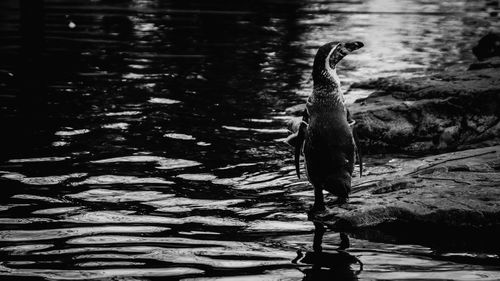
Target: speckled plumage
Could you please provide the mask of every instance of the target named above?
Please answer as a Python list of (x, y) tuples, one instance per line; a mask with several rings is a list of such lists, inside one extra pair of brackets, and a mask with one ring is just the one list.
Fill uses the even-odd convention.
[(326, 190), (337, 197), (342, 203), (348, 198), (351, 188), (351, 179), (354, 168), (356, 148), (352, 132), (347, 119), (347, 111), (336, 72), (335, 65), (348, 53), (363, 46), (361, 42), (335, 44), (331, 43), (323, 45), (318, 51), (315, 58), (313, 69), (313, 76), (314, 86), (312, 95), (308, 99), (307, 106), (308, 124), (305, 130), (303, 150), (306, 162), (307, 175), (315, 190), (315, 209), (324, 209), (322, 190)]

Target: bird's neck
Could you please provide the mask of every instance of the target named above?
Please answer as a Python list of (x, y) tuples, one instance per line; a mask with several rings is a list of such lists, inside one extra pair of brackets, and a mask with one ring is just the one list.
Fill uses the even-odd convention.
[(328, 64), (324, 69), (320, 71), (315, 73), (313, 71), (313, 89), (312, 100), (321, 101), (327, 101), (331, 103), (337, 103), (343, 105), (344, 101), (343, 94), (341, 90), (340, 80), (337, 75), (335, 68), (330, 68)]

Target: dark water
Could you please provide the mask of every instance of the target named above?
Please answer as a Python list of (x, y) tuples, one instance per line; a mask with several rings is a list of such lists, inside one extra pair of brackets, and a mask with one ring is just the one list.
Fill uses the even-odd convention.
[[(349, 252), (364, 262), (364, 270), (356, 277), (357, 264), (351, 270), (315, 269), (304, 263), (292, 264), (297, 250), (312, 251), (313, 227), (304, 214), (313, 198), (311, 190), (294, 176), (290, 149), (282, 141), (287, 134), (285, 109), (302, 101), (311, 89), (310, 70), (315, 49), (328, 40), (362, 40), (367, 46), (343, 61), (339, 74), (345, 86), (362, 79), (391, 75), (417, 75), (446, 68), (465, 69), (473, 59), (470, 49), (481, 35), (499, 24), (498, 18), (488, 14), (492, 8), (482, 1), (318, 1), (283, 1), (277, 0), (227, 1), (91, 0), (65, 1), (47, 0), (45, 4), (45, 28), (40, 28), (39, 13), (21, 9), (17, 1), (1, 2), (0, 90), (2, 134), (0, 176), (0, 277), (29, 276), (60, 280), (179, 280), (329, 280), (337, 278), (368, 280), (376, 279), (391, 280), (500, 280), (500, 268), (494, 256), (474, 252), (438, 253), (425, 246), (381, 243), (351, 238)], [(338, 233), (326, 232), (322, 249), (333, 254), (340, 241)], [(367, 92), (354, 92), (345, 97), (351, 102)]]

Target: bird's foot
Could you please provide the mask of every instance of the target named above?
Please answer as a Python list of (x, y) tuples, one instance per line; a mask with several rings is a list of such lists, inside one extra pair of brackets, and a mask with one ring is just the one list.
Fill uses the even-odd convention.
[(348, 210), (352, 210), (356, 208), (354, 205), (349, 204), (348, 199), (349, 198), (337, 197), (337, 199), (330, 201), (328, 205), (332, 208), (331, 209), (338, 211), (340, 209), (350, 211)]
[(343, 251), (349, 248), (350, 246), (350, 241), (348, 236), (345, 232), (341, 232), (340, 235), (341, 242), (340, 243), (338, 250), (342, 250)]
[(337, 197), (337, 199), (331, 203), (337, 205), (339, 207), (341, 207), (347, 204), (348, 202), (348, 198), (346, 197)]
[(308, 212), (308, 218), (311, 219), (312, 219), (318, 215), (325, 212), (326, 210), (326, 208), (324, 204), (314, 204), (310, 209)]

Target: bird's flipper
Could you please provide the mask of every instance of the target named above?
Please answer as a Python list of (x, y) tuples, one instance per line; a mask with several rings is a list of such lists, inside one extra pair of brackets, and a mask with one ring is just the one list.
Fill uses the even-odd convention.
[(363, 165), (362, 153), (360, 149), (358, 136), (357, 135), (356, 130), (353, 126), (353, 135), (356, 147), (356, 153), (358, 157), (359, 162), (360, 176), (361, 177), (362, 177)]
[(355, 144), (356, 150), (356, 154), (359, 162), (360, 176), (361, 177), (362, 177), (363, 165), (362, 155), (359, 144), (359, 140), (356, 131), (355, 126), (356, 122), (352, 117), (349, 110), (346, 108), (347, 119), (348, 123), (351, 128)]
[(300, 156), (302, 152), (302, 149), (305, 138), (305, 133), (307, 128), (307, 124), (303, 120), (300, 125), (299, 131), (297, 133), (295, 149), (294, 158), (296, 172), (299, 179), (300, 179)]
[(305, 109), (302, 114), (302, 120), (299, 126), (297, 133), (297, 135), (294, 140), (295, 140), (295, 147), (294, 160), (296, 172), (299, 179), (300, 179), (300, 156), (302, 152), (302, 150), (303, 144), (305, 140), (305, 136), (307, 129), (309, 116), (307, 110), (308, 109)]

